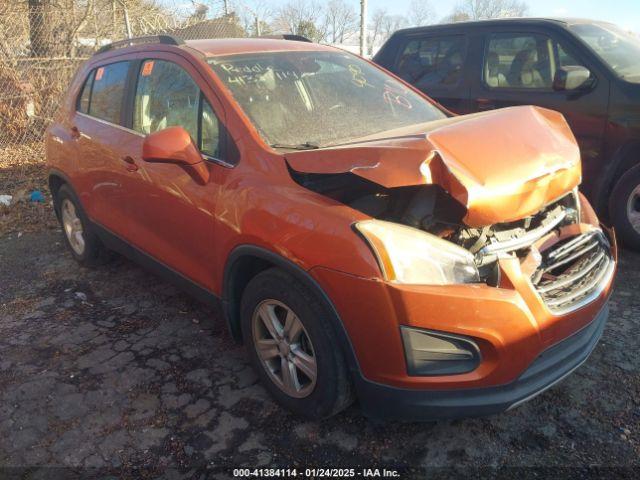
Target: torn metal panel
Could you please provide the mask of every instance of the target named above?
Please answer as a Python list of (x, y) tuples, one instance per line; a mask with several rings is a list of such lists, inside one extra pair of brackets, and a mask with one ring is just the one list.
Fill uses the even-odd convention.
[(468, 226), (480, 226), (521, 219), (532, 214), (578, 185), (581, 177), (580, 155), (575, 139), (562, 115), (554, 111), (532, 106), (510, 108), (450, 119), (444, 122), (437, 122), (430, 131), (428, 124), (419, 126), (421, 130), (398, 137), (364, 141), (326, 149), (290, 153), (285, 156), (291, 168), (297, 172), (333, 174), (350, 172), (386, 188), (436, 183), (448, 191), (450, 195), (468, 209), (464, 221)]

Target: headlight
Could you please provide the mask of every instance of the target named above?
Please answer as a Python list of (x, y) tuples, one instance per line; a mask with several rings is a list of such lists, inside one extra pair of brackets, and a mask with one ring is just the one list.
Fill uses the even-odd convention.
[(472, 254), (464, 249), (430, 234), (414, 228), (389, 222), (377, 220), (360, 221), (355, 225), (358, 231), (365, 237), (375, 254), (381, 267), (385, 280), (408, 284), (440, 285), (479, 282), (479, 274)]

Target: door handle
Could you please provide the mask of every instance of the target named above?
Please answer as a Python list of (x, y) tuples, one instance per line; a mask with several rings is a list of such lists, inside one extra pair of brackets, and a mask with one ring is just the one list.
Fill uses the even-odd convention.
[(491, 100), (486, 98), (478, 98), (476, 101), (478, 106), (478, 110), (488, 110), (495, 109), (496, 107), (495, 103)]
[(137, 165), (134, 159), (130, 156), (125, 156), (121, 159), (127, 164), (126, 167), (127, 171), (133, 172), (137, 171), (139, 167)]
[(70, 130), (71, 136), (71, 138), (75, 140), (79, 139), (81, 135), (79, 130), (77, 126), (72, 126)]

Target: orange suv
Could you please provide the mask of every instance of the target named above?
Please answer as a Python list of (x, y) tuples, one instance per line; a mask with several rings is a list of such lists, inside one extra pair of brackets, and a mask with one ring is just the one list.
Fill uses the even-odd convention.
[(262, 382), (279, 403), (297, 413), (320, 419), (337, 413), (357, 398), (365, 414), (377, 417), (419, 419), (483, 415), (508, 409), (538, 394), (576, 369), (596, 346), (604, 327), (617, 258), (614, 234), (601, 226), (587, 200), (576, 190), (582, 175), (578, 147), (563, 117), (558, 112), (526, 106), (457, 117), (387, 71), (340, 49), (287, 39), (238, 39), (183, 41), (163, 36), (116, 43), (101, 49), (79, 71), (46, 138), (50, 190), (72, 254), (81, 264), (94, 265), (106, 259), (108, 250), (118, 251), (166, 276), (202, 300), (222, 303), (232, 337), (245, 344)]

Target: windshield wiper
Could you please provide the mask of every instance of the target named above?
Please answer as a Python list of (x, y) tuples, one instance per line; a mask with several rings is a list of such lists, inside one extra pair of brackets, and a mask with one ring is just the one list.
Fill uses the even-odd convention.
[(269, 145), (273, 148), (291, 149), (298, 150), (305, 150), (318, 149), (321, 147), (315, 143), (309, 142), (293, 145), (276, 143)]

